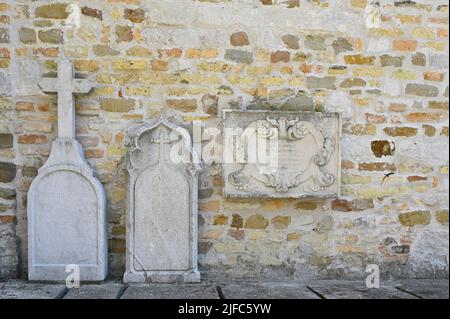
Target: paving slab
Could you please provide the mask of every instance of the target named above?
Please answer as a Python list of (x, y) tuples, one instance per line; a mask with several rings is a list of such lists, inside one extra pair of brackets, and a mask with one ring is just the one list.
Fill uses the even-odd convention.
[(220, 286), (223, 294), (226, 299), (319, 299), (319, 297), (308, 289), (305, 283), (295, 282), (240, 282), (242, 283), (222, 284)]
[(59, 298), (66, 289), (65, 285), (59, 284), (53, 284), (33, 283), (16, 280), (8, 280), (10, 281), (0, 282), (0, 299), (52, 299)]
[(370, 289), (366, 287), (364, 282), (354, 281), (319, 281), (310, 283), (308, 286), (310, 288), (321, 296), (326, 299), (417, 299), (417, 297), (397, 289), (396, 290), (397, 283), (382, 283), (379, 289), (374, 288)]
[(123, 294), (122, 299), (219, 299), (219, 295), (216, 288), (216, 285), (208, 284), (185, 284), (181, 285), (165, 284), (149, 284), (145, 285), (130, 285)]
[(117, 299), (120, 292), (124, 289), (124, 285), (120, 283), (103, 283), (105, 284), (93, 285), (81, 285), (80, 288), (74, 288), (70, 289), (64, 297), (64, 299)]
[(402, 280), (397, 287), (402, 290), (410, 293), (424, 299), (449, 299), (449, 284), (448, 280)]

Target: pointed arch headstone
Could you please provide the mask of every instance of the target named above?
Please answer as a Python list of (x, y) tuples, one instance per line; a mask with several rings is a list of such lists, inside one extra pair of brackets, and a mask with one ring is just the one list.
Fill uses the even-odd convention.
[(159, 120), (137, 128), (133, 134), (132, 143), (128, 158), (128, 169), (130, 181), (129, 188), (127, 227), (127, 262), (124, 282), (200, 282), (200, 275), (197, 264), (198, 226), (197, 213), (198, 175), (201, 170), (198, 159), (192, 147), (191, 137), (188, 131), (160, 117)]

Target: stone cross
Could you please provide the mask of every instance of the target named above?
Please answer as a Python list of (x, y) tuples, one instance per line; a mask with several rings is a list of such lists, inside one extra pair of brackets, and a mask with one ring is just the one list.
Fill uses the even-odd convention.
[(85, 94), (90, 92), (93, 86), (89, 81), (82, 79), (74, 79), (74, 70), (72, 62), (70, 60), (63, 58), (58, 65), (58, 75), (57, 79), (49, 78), (45, 78), (38, 83), (38, 86), (46, 93), (57, 93), (58, 97), (58, 138), (63, 139), (75, 139), (75, 115), (74, 94)]
[(160, 161), (164, 162), (167, 160), (167, 156), (165, 150), (165, 145), (170, 144), (176, 141), (177, 141), (177, 139), (168, 137), (166, 131), (161, 129), (159, 138), (155, 138), (151, 139), (152, 144), (153, 143), (158, 143), (159, 145), (160, 159)]

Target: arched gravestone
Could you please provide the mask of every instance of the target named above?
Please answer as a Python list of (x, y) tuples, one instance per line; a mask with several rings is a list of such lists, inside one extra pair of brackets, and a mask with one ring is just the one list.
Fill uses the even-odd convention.
[(198, 223), (198, 213), (197, 208), (199, 161), (193, 149), (189, 133), (184, 129), (161, 118), (154, 122), (135, 129), (132, 140), (132, 146), (128, 158), (128, 169), (130, 181), (127, 226), (127, 268), (124, 277), (124, 282), (200, 282), (200, 276), (197, 267)]
[[(82, 281), (101, 281), (105, 279), (107, 274), (107, 254), (106, 199), (102, 185), (93, 175), (93, 171), (85, 159), (81, 146), (75, 139), (75, 112), (73, 94), (79, 94), (88, 93), (93, 86), (86, 80), (80, 79), (74, 79), (74, 70), (71, 61), (63, 58), (58, 65), (58, 79), (45, 78), (38, 84), (45, 93), (58, 93), (58, 138), (53, 142), (50, 156), (31, 185), (28, 194), (28, 280), (45, 281), (63, 281), (71, 274), (66, 272), (71, 270), (66, 266), (75, 265), (79, 268), (79, 278), (73, 277)], [(73, 272), (74, 277), (78, 272)]]

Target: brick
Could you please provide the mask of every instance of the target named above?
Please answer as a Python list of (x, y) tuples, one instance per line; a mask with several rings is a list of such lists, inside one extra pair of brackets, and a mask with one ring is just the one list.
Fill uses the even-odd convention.
[(348, 39), (344, 38), (339, 38), (334, 41), (333, 40), (332, 46), (334, 50), (335, 53), (337, 54), (342, 52), (353, 51), (353, 46), (351, 42)]
[(333, 90), (336, 88), (335, 85), (335, 78), (333, 77), (316, 77), (312, 76), (307, 78), (307, 85), (309, 89), (329, 89)]
[(318, 206), (317, 202), (310, 200), (302, 200), (297, 203), (296, 203), (295, 207), (296, 209), (313, 211), (314, 210), (316, 210)]
[(427, 225), (430, 223), (431, 217), (431, 213), (428, 211), (414, 211), (412, 212), (411, 212), (399, 214), (399, 220), (401, 224), (405, 226), (412, 227), (419, 225)]
[(305, 37), (305, 42), (304, 42), (306, 47), (312, 50), (321, 51), (326, 50), (325, 40), (326, 40), (324, 36), (316, 35), (309, 35)]
[(16, 190), (13, 188), (0, 188), (0, 198), (7, 200), (14, 200), (16, 197)]
[(433, 81), (442, 82), (444, 78), (445, 74), (440, 72), (428, 71), (426, 72), (424, 72), (423, 77), (424, 75), (424, 80)]
[(414, 51), (417, 49), (418, 43), (416, 40), (394, 40), (393, 43), (393, 49), (397, 51)]
[(211, 115), (215, 115), (217, 114), (218, 106), (218, 102), (219, 100), (217, 96), (213, 95), (204, 95), (201, 100), (202, 108), (204, 113)]
[(431, 137), (435, 136), (436, 132), (436, 128), (432, 126), (428, 125), (423, 125), (424, 133), (426, 136)]
[(435, 33), (434, 29), (418, 27), (417, 27), (412, 30), (412, 35), (417, 38), (433, 38), (435, 37)]
[(38, 37), (41, 41), (45, 43), (58, 44), (62, 44), (64, 41), (63, 35), (63, 31), (59, 29), (52, 29), (44, 31), (42, 30), (38, 32)]
[(198, 100), (192, 99), (167, 99), (166, 102), (167, 106), (174, 109), (184, 112), (195, 112), (198, 106), (197, 101)]
[(397, 15), (397, 17), (402, 24), (421, 24), (422, 20), (422, 16), (418, 15)]
[(153, 72), (154, 71), (167, 71), (168, 69), (168, 62), (163, 60), (155, 60), (151, 62)]
[(102, 10), (91, 8), (86, 6), (81, 8), (81, 13), (84, 15), (101, 20), (103, 20), (103, 14)]
[(22, 28), (19, 29), (19, 39), (22, 43), (27, 44), (32, 44), (36, 43), (36, 33), (34, 29), (22, 27)]
[(233, 33), (230, 37), (230, 41), (231, 45), (237, 47), (250, 45), (250, 43), (247, 34), (244, 32), (235, 32), (237, 33)]
[(415, 80), (417, 79), (417, 75), (415, 71), (411, 70), (397, 70), (392, 73), (392, 77), (395, 79), (400, 80)]
[(410, 182), (425, 181), (429, 179), (427, 177), (419, 176), (408, 176), (407, 180), (409, 181), (407, 182)]
[(104, 156), (104, 150), (100, 149), (88, 149), (84, 151), (84, 154), (86, 158), (103, 158)]
[(16, 176), (17, 170), (16, 165), (12, 163), (2, 162), (0, 162), (0, 182), (3, 183), (8, 183), (13, 181)]
[[(218, 55), (218, 51), (215, 49), (208, 48), (202, 49), (195, 49), (191, 48), (186, 50), (185, 55), (186, 58), (200, 58), (209, 59), (216, 58)], [(240, 50), (235, 50), (238, 51)]]
[(428, 105), (428, 108), (432, 109), (445, 110), (449, 110), (449, 101), (430, 101)]
[(9, 149), (13, 147), (13, 143), (14, 139), (12, 134), (6, 133), (0, 133), (0, 149)]
[(396, 165), (392, 163), (388, 163), (384, 162), (378, 163), (379, 162), (375, 163), (360, 163), (359, 166), (359, 170), (362, 171), (388, 171), (393, 172), (397, 171)]
[(360, 78), (348, 78), (350, 79), (345, 79), (340, 85), (341, 88), (346, 88), (361, 87), (365, 87), (367, 83), (366, 81)]
[(244, 222), (243, 218), (239, 215), (237, 214), (233, 214), (232, 217), (232, 222), (230, 227), (238, 229), (242, 229), (243, 227)]
[(372, 199), (358, 199), (351, 201), (341, 199), (337, 199), (332, 201), (332, 209), (336, 211), (346, 212), (355, 211), (362, 211), (374, 208), (374, 203)]
[(359, 68), (355, 68), (353, 71), (353, 75), (358, 77), (358, 76), (377, 77), (383, 77), (385, 73), (384, 69), (381, 66), (380, 68), (376, 67), (361, 67)]
[(234, 61), (240, 63), (248, 63), (248, 64), (253, 62), (253, 53), (239, 50), (227, 50), (225, 55), (225, 59)]
[(391, 103), (389, 106), (389, 111), (394, 112), (403, 112), (407, 109), (407, 105), (406, 104), (398, 103)]
[(260, 214), (256, 214), (249, 217), (245, 220), (244, 228), (251, 229), (265, 229), (268, 227), (269, 223), (269, 221), (261, 215)]
[(443, 119), (444, 115), (441, 113), (435, 113), (417, 112), (412, 112), (414, 113), (409, 113), (407, 116), (407, 120), (410, 122), (422, 122), (439, 121)]
[(425, 66), (426, 64), (426, 58), (425, 54), (419, 52), (412, 55), (411, 60), (412, 64), (418, 66)]
[(126, 8), (124, 11), (124, 18), (129, 20), (135, 23), (140, 23), (144, 21), (145, 19), (145, 12), (144, 10), (140, 8), (136, 9), (132, 9)]
[(16, 220), (16, 216), (4, 215), (0, 215), (0, 223), (5, 224), (14, 223)]
[(284, 44), (285, 44), (287, 48), (295, 50), (299, 49), (299, 37), (298, 37), (294, 35), (288, 34), (283, 36), (282, 35), (282, 40)]
[(357, 55), (348, 55), (344, 56), (344, 59), (345, 63), (349, 64), (368, 65), (373, 65), (376, 58), (375, 56), (364, 56), (359, 54)]
[(101, 102), (101, 109), (108, 112), (129, 112), (134, 109), (135, 105), (135, 100), (131, 99), (112, 98), (110, 99), (103, 99)]
[(289, 225), (291, 222), (291, 217), (289, 216), (277, 216), (271, 219), (271, 223), (275, 229), (286, 229)]
[(376, 114), (366, 113), (366, 122), (369, 123), (373, 124), (382, 123), (386, 123), (387, 121), (386, 117), (384, 115)]
[(380, 158), (384, 156), (391, 156), (394, 154), (394, 150), (392, 147), (392, 143), (388, 141), (384, 140), (376, 140), (371, 142), (371, 149), (373, 153), (376, 157)]
[(417, 133), (417, 128), (407, 127), (386, 127), (384, 130), (385, 133), (390, 136), (399, 136), (408, 137), (415, 136)]
[(419, 96), (428, 97), (435, 97), (439, 95), (439, 89), (436, 87), (431, 85), (421, 84), (416, 84), (408, 83), (406, 86), (405, 93), (408, 94)]
[(26, 134), (18, 137), (18, 143), (21, 144), (44, 144), (48, 142), (48, 138), (44, 135), (32, 134)]
[(351, 6), (355, 8), (362, 9), (366, 8), (368, 1), (366, 0), (350, 0), (350, 2)]
[(402, 67), (404, 59), (404, 57), (400, 56), (393, 56), (386, 54), (384, 54), (380, 56), (380, 62), (383, 67), (393, 66), (394, 67)]
[(116, 56), (120, 54), (120, 52), (116, 50), (115, 50), (110, 47), (106, 45), (96, 45), (94, 46), (93, 47), (93, 51), (95, 55), (100, 57), (111, 56)]
[(236, 240), (244, 240), (245, 236), (245, 234), (244, 230), (229, 229), (228, 231), (228, 235)]
[(442, 210), (437, 212), (436, 211), (435, 217), (437, 221), (441, 224), (448, 224), (449, 222), (449, 211), (447, 210)]
[(148, 61), (144, 60), (116, 60), (113, 62), (113, 66), (114, 70), (119, 71), (124, 71), (141, 70), (145, 70), (149, 69), (149, 65)]
[(51, 19), (66, 19), (68, 16), (67, 8), (68, 4), (60, 3), (56, 3), (54, 4), (44, 5), (37, 8), (36, 8), (35, 12), (35, 16), (38, 18)]
[(290, 52), (286, 51), (277, 51), (271, 54), (271, 62), (274, 63), (284, 62), (285, 63), (289, 63), (290, 61), (291, 55), (290, 57)]
[(98, 61), (90, 60), (76, 60), (74, 64), (75, 70), (83, 72), (94, 72), (99, 70), (100, 69), (100, 65)]
[(115, 28), (116, 38), (116, 42), (131, 42), (133, 39), (133, 32), (131, 27), (127, 26), (125, 26), (117, 25)]
[(225, 215), (221, 214), (214, 216), (214, 217), (213, 225), (226, 225), (228, 222), (228, 217)]

